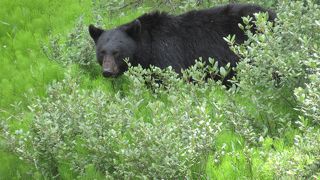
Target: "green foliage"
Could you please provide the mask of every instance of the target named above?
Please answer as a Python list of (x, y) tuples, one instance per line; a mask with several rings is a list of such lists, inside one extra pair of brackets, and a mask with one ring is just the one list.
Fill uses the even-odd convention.
[[(90, 7), (90, 3), (86, 2), (79, 2), (75, 0), (58, 1), (40, 0), (27, 0), (23, 1), (15, 0), (0, 0), (1, 9), (0, 14), (0, 85), (0, 124), (3, 124), (4, 119), (11, 118), (26, 110), (26, 106), (31, 103), (32, 97), (39, 96), (44, 96), (47, 85), (54, 79), (62, 79), (63, 73), (63, 69), (55, 63), (49, 61), (41, 52), (40, 41), (46, 41), (49, 32), (61, 32), (67, 30), (72, 26), (71, 22), (82, 13), (88, 12), (84, 7)], [(2, 137), (3, 131), (2, 125), (0, 129), (1, 134), (0, 139), (0, 152), (1, 156), (0, 161), (1, 165), (0, 172), (1, 179), (9, 179), (38, 178), (37, 173), (34, 174), (34, 169), (29, 163), (25, 163), (13, 154), (9, 154)], [(20, 121), (12, 121), (13, 126), (17, 128), (21, 127)], [(15, 108), (18, 104), (19, 108)], [(68, 9), (67, 12), (64, 8)]]
[[(275, 172), (274, 177), (285, 178), (294, 178), (292, 177), (309, 178), (319, 176), (318, 155), (318, 143), (319, 139), (317, 130), (311, 130), (307, 128), (311, 122), (318, 125), (319, 121), (319, 54), (318, 56), (320, 40), (318, 31), (319, 27), (318, 19), (320, 11), (319, 6), (311, 1), (304, 2), (287, 2), (279, 3), (277, 12), (278, 18), (274, 24), (266, 21), (268, 14), (257, 14), (254, 19), (248, 17), (244, 19), (244, 25), (239, 26), (247, 32), (249, 40), (242, 45), (235, 45), (230, 35), (226, 40), (231, 45), (233, 50), (241, 56), (242, 60), (237, 67), (237, 81), (238, 88), (230, 94), (232, 100), (225, 104), (223, 108), (226, 119), (237, 134), (239, 134), (245, 139), (247, 144), (264, 144), (266, 136), (285, 138), (287, 132), (299, 127), (297, 124), (301, 120), (305, 126), (299, 133), (295, 132), (295, 146), (288, 149), (276, 149), (276, 152), (265, 149), (267, 162), (264, 166), (266, 172)], [(239, 99), (247, 99), (250, 103), (244, 106), (239, 106)], [(251, 32), (252, 24), (249, 22), (254, 22), (256, 34)], [(234, 98), (232, 93), (241, 94), (241, 98), (235, 96)]]
[(7, 179), (28, 179), (37, 178), (37, 176), (33, 174), (34, 169), (33, 166), (31, 166), (24, 161), (20, 159), (16, 156), (14, 155), (10, 152), (1, 151), (0, 154), (0, 162), (2, 163), (0, 167), (1, 180), (2, 178)]
[[(244, 19), (244, 25), (239, 25), (242, 29), (246, 30), (249, 40), (242, 45), (235, 45), (231, 37), (226, 38), (229, 44), (233, 46), (232, 49), (240, 55), (242, 59), (237, 68), (238, 85), (239, 87), (238, 92), (244, 97), (250, 100), (250, 106), (246, 107), (242, 106), (237, 106), (236, 100), (229, 103), (226, 108), (228, 109), (229, 115), (227, 116), (235, 127), (239, 129), (241, 134), (258, 140), (260, 135), (264, 136), (266, 135), (277, 136), (283, 134), (297, 118), (298, 112), (295, 111), (297, 104), (296, 98), (294, 94), (294, 90), (308, 82), (308, 77), (315, 72), (305, 65), (318, 61), (317, 55), (319, 40), (318, 33), (315, 32), (316, 22), (320, 12), (318, 6), (309, 1), (307, 4), (300, 2), (292, 2), (288, 4), (284, 3), (279, 3), (278, 18), (275, 25), (267, 21), (267, 14), (257, 14), (254, 19), (248, 17)], [(255, 35), (250, 30), (252, 20), (255, 24)], [(303, 18), (308, 22), (301, 22)], [(297, 24), (304, 24), (298, 27)], [(310, 98), (318, 99), (311, 96)]]
[(319, 125), (320, 121), (320, 116), (319, 112), (320, 106), (320, 76), (319, 71), (315, 74), (310, 75), (310, 82), (306, 84), (304, 89), (300, 87), (295, 89), (295, 94), (299, 102), (301, 103), (299, 109), (303, 114), (312, 120), (315, 124)]
[[(16, 101), (21, 101), (24, 105), (28, 104), (29, 98), (24, 95), (32, 90), (33, 95), (44, 95), (46, 86), (50, 82), (54, 79), (58, 79), (63, 75), (62, 70), (57, 64), (49, 62), (45, 56), (41, 53), (40, 41), (46, 41), (47, 34), (58, 29), (61, 31), (71, 27), (71, 22), (82, 13), (88, 12), (83, 7), (89, 7), (89, 3), (84, 2), (80, 3), (74, 0), (68, 0), (61, 2), (55, 2), (46, 0), (36, 1), (27, 0), (22, 2), (17, 0), (4, 0), (0, 2), (0, 6), (4, 8), (0, 12), (1, 17), (0, 40), (0, 57), (1, 61), (0, 72), (0, 87), (1, 85), (0, 97), (5, 97), (0, 99), (0, 106), (2, 110), (11, 111), (10, 105)], [(69, 9), (67, 12), (61, 6)]]
[(88, 28), (83, 21), (83, 17), (80, 17), (78, 21), (75, 26), (74, 30), (66, 36), (64, 42), (59, 42), (61, 41), (59, 37), (53, 38), (50, 41), (49, 47), (45, 45), (43, 46), (43, 50), (47, 57), (52, 60), (60, 62), (65, 66), (69, 65), (73, 63), (76, 63), (83, 66), (88, 66), (94, 63), (94, 44), (88, 35)]
[[(308, 73), (306, 77), (308, 81), (301, 87), (295, 89), (295, 95), (297, 99), (300, 104), (299, 109), (303, 114), (312, 120), (315, 124), (319, 125), (320, 123), (320, 115), (319, 111), (320, 107), (320, 59), (319, 51), (320, 51), (319, 45), (320, 41), (319, 41), (320, 36), (317, 34), (319, 37), (311, 37), (313, 38), (317, 38), (317, 43), (308, 42), (307, 38), (303, 39), (304, 44), (303, 48), (308, 49), (305, 44), (312, 46), (312, 50), (310, 55), (303, 63), (305, 66), (307, 73)], [(313, 26), (319, 29), (320, 25), (320, 21), (316, 20), (315, 19)], [(316, 11), (319, 13), (316, 15), (320, 15), (320, 11)], [(311, 43), (310, 45), (308, 44)]]
[[(152, 11), (156, 7), (162, 10), (172, 10), (176, 13), (232, 2), (228, 0), (215, 1), (189, 0), (178, 1), (156, 0), (150, 1), (136, 0), (104, 0), (82, 1), (71, 0), (57, 1), (14, 1), (2, 0), (0, 4), (4, 8), (0, 13), (0, 53), (1, 63), (0, 85), (1, 151), (0, 178), (27, 178), (40, 179), (51, 178), (70, 179), (141, 178), (244, 179), (262, 179), (319, 178), (319, 105), (320, 94), (319, 53), (319, 1), (231, 1), (235, 2), (254, 2), (276, 10), (278, 18), (274, 24), (266, 22), (267, 14), (257, 14), (254, 19), (245, 18), (242, 27), (250, 39), (242, 45), (235, 45), (232, 36), (225, 37), (232, 49), (243, 58), (237, 69), (236, 85), (227, 89), (211, 79), (206, 80), (205, 73), (219, 73), (223, 79), (230, 69), (226, 67), (217, 68), (213, 60), (207, 65), (200, 60), (180, 77), (170, 69), (131, 67), (125, 75), (117, 79), (107, 80), (100, 77), (99, 67), (95, 62), (93, 43), (87, 32), (89, 22), (104, 28), (111, 28), (130, 21), (145, 12)], [(248, 30), (254, 23), (256, 27), (256, 35)], [(8, 153), (9, 149), (16, 154)]]
[[(90, 72), (93, 76), (97, 76), (98, 69), (97, 65), (95, 58), (95, 50), (94, 43), (91, 38), (88, 34), (88, 28), (84, 21), (82, 15), (77, 22), (74, 29), (63, 39), (59, 36), (51, 37), (49, 41), (49, 45), (43, 44), (42, 47), (44, 53), (49, 59), (57, 62), (64, 66), (68, 66), (73, 64), (77, 64), (87, 72)], [(99, 21), (98, 24), (102, 24)]]
[[(171, 86), (167, 86), (163, 89), (159, 88), (156, 94), (152, 95), (148, 93), (149, 89), (146, 86), (142, 77), (147, 75), (142, 68), (132, 68), (128, 74), (129, 81), (134, 85), (132, 95), (123, 97), (119, 94), (108, 94), (100, 90), (81, 90), (76, 79), (69, 77), (63, 81), (55, 83), (48, 88), (48, 97), (44, 99), (39, 99), (29, 109), (35, 114), (30, 131), (17, 130), (18, 134), (12, 134), (8, 139), (23, 158), (35, 163), (44, 177), (62, 176), (59, 167), (66, 164), (75, 174), (83, 175), (87, 164), (93, 164), (95, 168), (108, 177), (121, 178), (177, 178), (194, 176), (195, 177), (206, 176), (205, 167), (202, 167), (213, 147), (215, 137), (220, 130), (220, 124), (207, 114), (210, 104), (204, 96), (208, 86), (201, 86), (190, 84), (183, 85), (168, 73), (162, 72), (157, 68), (151, 69), (150, 73), (158, 72), (163, 77), (170, 78), (176, 82)], [(179, 87), (180, 91), (175, 90)]]
[(276, 176), (288, 179), (292, 178), (305, 179), (310, 179), (314, 178), (316, 179), (320, 177), (320, 156), (319, 152), (320, 142), (320, 134), (319, 130), (315, 130), (312, 128), (303, 129), (303, 135), (296, 135), (295, 140), (295, 146), (289, 149), (283, 151), (275, 152), (270, 153), (270, 156), (266, 164), (273, 171)]

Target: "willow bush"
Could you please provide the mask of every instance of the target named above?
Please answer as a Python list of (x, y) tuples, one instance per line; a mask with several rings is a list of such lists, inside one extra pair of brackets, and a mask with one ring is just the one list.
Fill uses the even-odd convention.
[[(63, 165), (69, 167), (76, 176), (83, 175), (87, 166), (91, 164), (102, 174), (108, 177), (119, 178), (168, 178), (205, 177), (205, 163), (209, 155), (214, 149), (215, 136), (220, 132), (220, 124), (214, 116), (207, 114), (211, 109), (214, 99), (210, 102), (204, 97), (210, 86), (204, 85), (186, 84), (182, 79), (176, 78), (175, 73), (169, 70), (165, 71), (155, 68), (148, 71), (144, 70), (140, 67), (131, 68), (127, 74), (128, 82), (132, 84), (132, 91), (128, 96), (123, 96), (119, 93), (115, 94), (109, 94), (98, 89), (92, 90), (84, 90), (80, 88), (78, 80), (69, 76), (61, 82), (53, 83), (48, 90), (48, 97), (35, 100), (35, 104), (28, 107), (34, 115), (31, 124), (30, 131), (16, 130), (14, 134), (7, 136), (15, 149), (23, 158), (33, 162), (43, 176), (49, 177), (53, 176), (57, 177), (62, 175), (58, 168)], [(145, 82), (148, 77), (154, 77), (155, 72), (167, 79), (166, 86), (159, 85), (158, 82), (150, 80), (150, 84), (157, 88), (156, 92), (152, 93)]]

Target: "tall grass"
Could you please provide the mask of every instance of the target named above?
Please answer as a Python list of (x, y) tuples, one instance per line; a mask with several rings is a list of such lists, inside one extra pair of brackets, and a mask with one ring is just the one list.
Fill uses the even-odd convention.
[[(0, 70), (0, 115), (1, 119), (11, 118), (14, 113), (24, 111), (31, 101), (32, 97), (37, 96), (44, 96), (46, 90), (47, 84), (56, 79), (58, 80), (63, 77), (63, 68), (59, 65), (48, 60), (41, 50), (40, 42), (48, 42), (48, 34), (65, 32), (73, 26), (75, 18), (82, 14), (87, 14), (90, 18), (90, 2), (81, 2), (73, 0), (63, 1), (58, 1), (40, 0), (34, 1), (28, 0), (24, 1), (16, 0), (4, 0), (0, 2), (1, 9), (0, 12), (0, 57), (1, 61)], [(25, 178), (31, 175), (29, 171), (31, 169), (29, 165), (5, 150), (5, 146), (1, 143), (0, 160), (1, 164), (0, 173), (2, 178), (7, 179), (12, 177), (21, 178)], [(12, 104), (19, 104), (19, 108), (15, 108)], [(0, 139), (1, 142), (4, 140)]]

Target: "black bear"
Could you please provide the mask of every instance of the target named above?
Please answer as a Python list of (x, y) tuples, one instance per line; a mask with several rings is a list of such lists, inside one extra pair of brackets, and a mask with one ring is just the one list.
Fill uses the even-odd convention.
[(187, 12), (187, 13), (175, 16), (166, 13), (156, 12), (145, 14), (139, 17), (131, 22), (110, 30), (105, 30), (97, 28), (92, 25), (89, 26), (89, 32), (96, 45), (96, 53), (97, 59), (103, 70), (103, 76), (108, 77), (115, 77), (123, 73), (127, 69), (127, 65), (124, 59), (129, 57), (129, 61), (133, 66), (139, 64), (143, 67), (146, 68), (152, 65), (162, 68), (170, 66), (178, 73), (194, 64), (196, 59), (200, 57), (206, 62), (210, 56), (218, 62), (219, 66), (225, 66), (228, 62), (233, 67), (235, 67), (240, 58), (230, 50), (228, 45), (223, 38), (229, 35), (235, 35), (236, 39), (236, 43), (243, 43), (247, 38), (244, 33), (237, 25), (243, 22), (241, 17), (248, 16), (252, 16), (257, 12), (268, 12), (270, 21), (274, 20), (276, 16), (274, 12), (253, 4), (230, 4), (214, 8)]

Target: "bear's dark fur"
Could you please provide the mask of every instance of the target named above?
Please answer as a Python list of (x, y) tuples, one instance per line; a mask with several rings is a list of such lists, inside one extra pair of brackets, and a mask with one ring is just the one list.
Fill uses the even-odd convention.
[(200, 57), (206, 62), (210, 56), (219, 62), (219, 66), (224, 66), (229, 62), (233, 68), (237, 63), (240, 58), (230, 50), (228, 45), (223, 38), (229, 35), (236, 35), (236, 43), (243, 43), (247, 38), (244, 33), (237, 25), (243, 21), (241, 17), (250, 16), (257, 12), (268, 12), (270, 21), (274, 20), (276, 16), (274, 12), (253, 4), (230, 4), (223, 6), (204, 10), (192, 11), (176, 16), (165, 13), (157, 12), (142, 15), (135, 20), (131, 22), (110, 30), (103, 30), (90, 25), (89, 30), (91, 36), (96, 44), (96, 53), (98, 61), (103, 68), (103, 75), (106, 77), (115, 77), (122, 73), (127, 69), (127, 64), (122, 60), (129, 57), (129, 62), (133, 65), (139, 64), (143, 67), (146, 68), (152, 65), (162, 68), (170, 66), (178, 73), (194, 64), (196, 59)]

